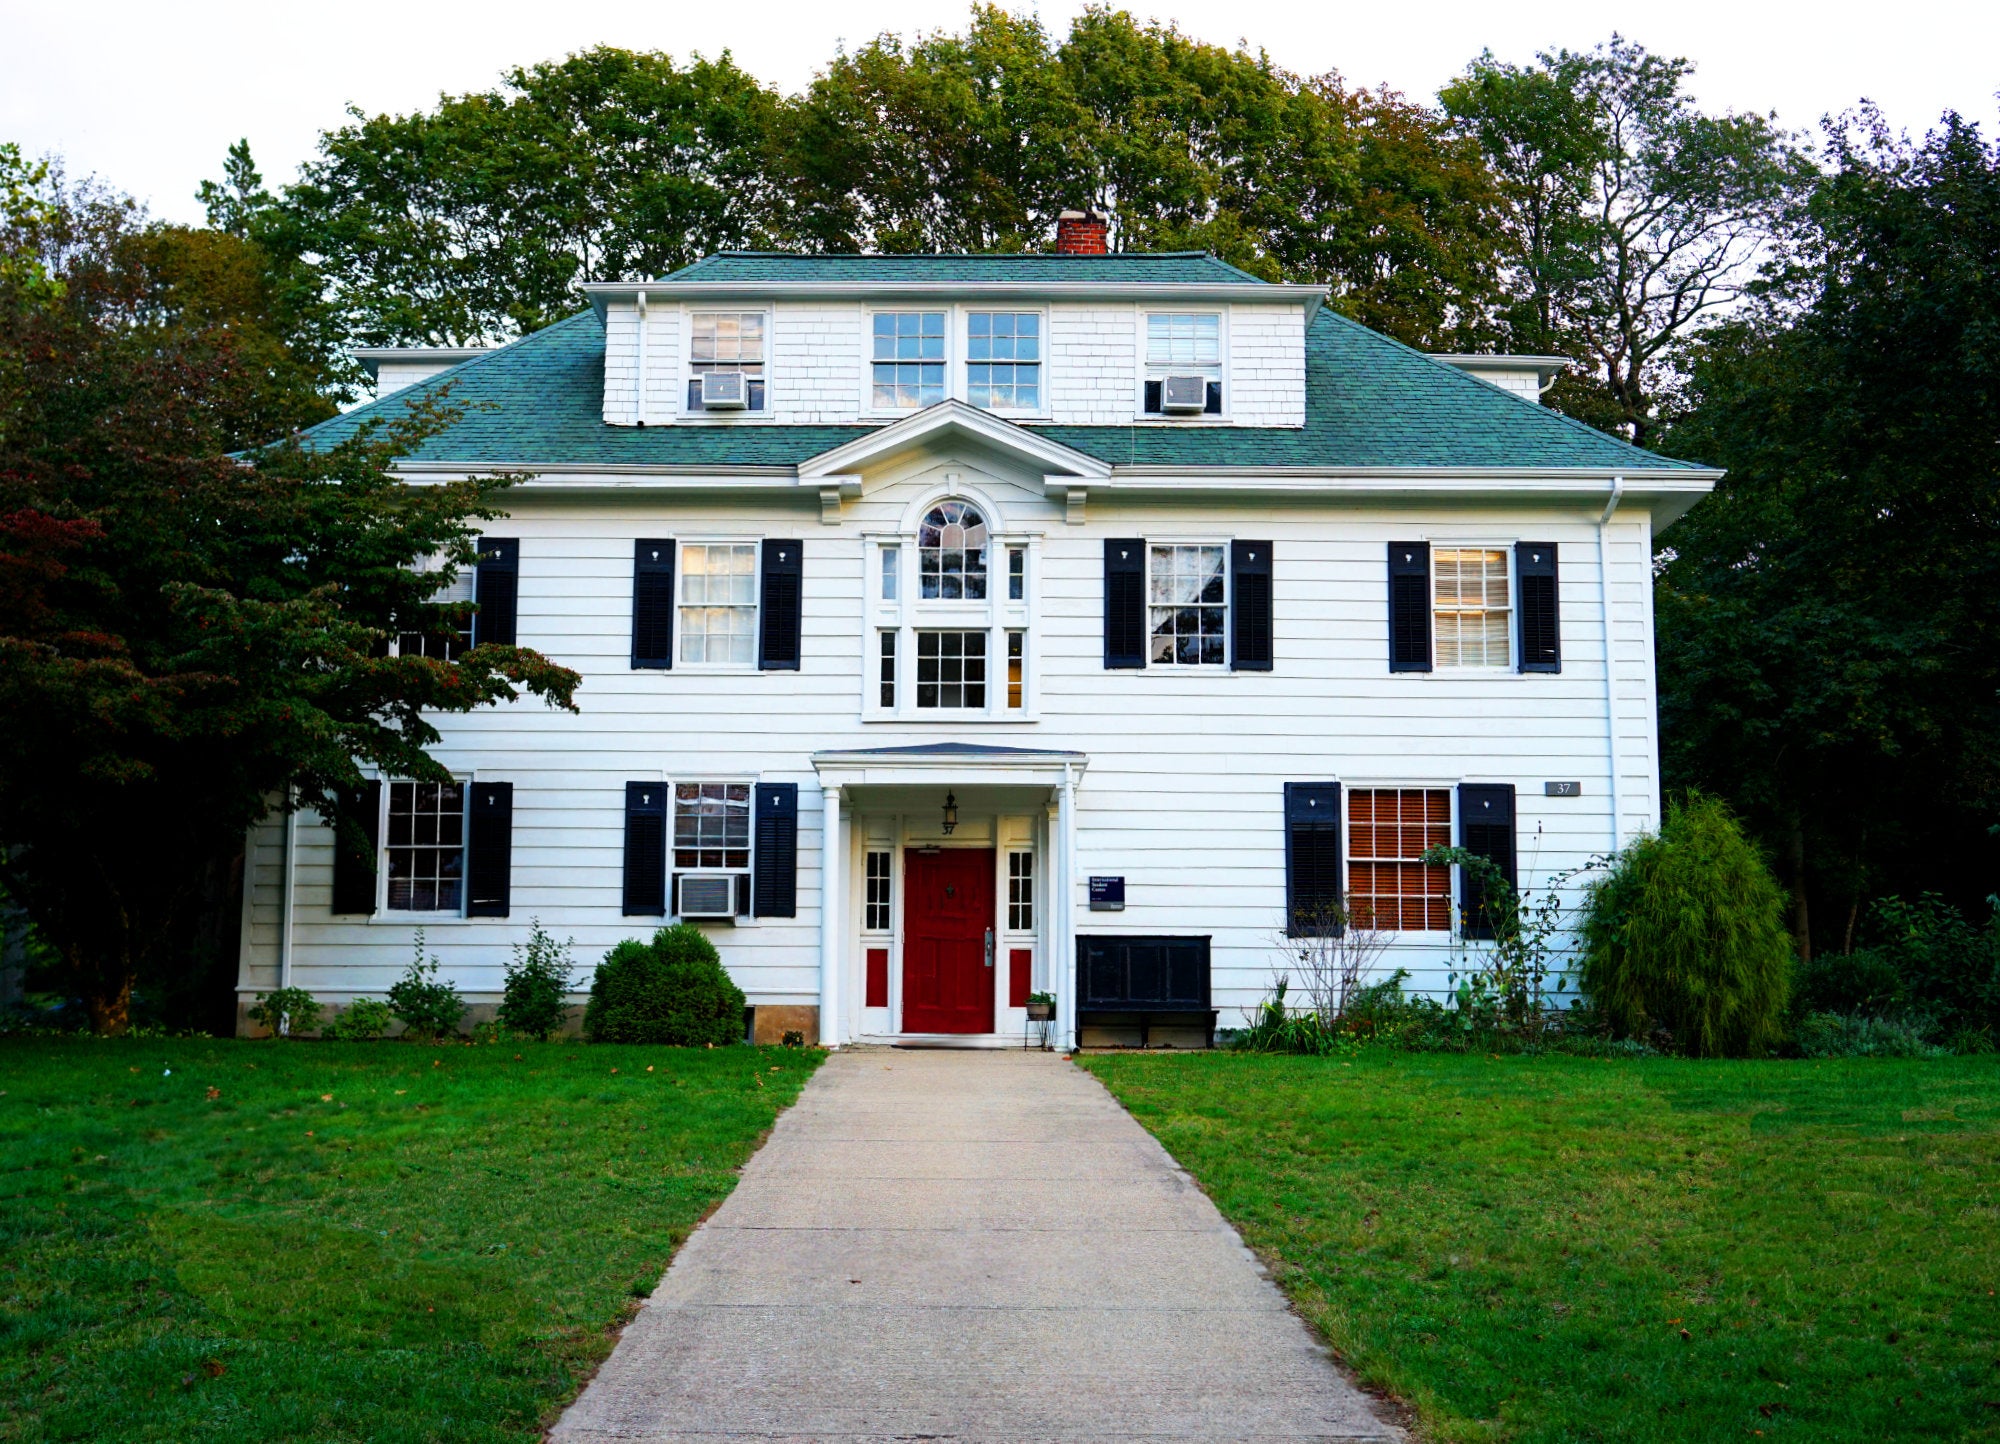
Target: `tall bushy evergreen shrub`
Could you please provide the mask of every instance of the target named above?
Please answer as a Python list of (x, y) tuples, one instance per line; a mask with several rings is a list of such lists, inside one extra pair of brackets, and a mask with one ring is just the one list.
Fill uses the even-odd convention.
[(693, 924), (683, 923), (659, 930), (650, 941), (625, 940), (611, 950), (596, 971), (584, 1017), (584, 1031), (590, 1041), (682, 1045), (729, 1044), (743, 1037), (745, 997), (724, 971), (714, 945)]
[(1761, 855), (1721, 801), (1694, 793), (1670, 806), (1662, 832), (1636, 840), (1619, 855), (1609, 875), (1593, 887), (1582, 924), (1584, 989), (1619, 1034), (1643, 1038), (1664, 1029), (1676, 1050), (1696, 1056), (1741, 1056), (1762, 1053), (1780, 1042), (1791, 983), (1793, 954), (1785, 917), (1786, 899)]

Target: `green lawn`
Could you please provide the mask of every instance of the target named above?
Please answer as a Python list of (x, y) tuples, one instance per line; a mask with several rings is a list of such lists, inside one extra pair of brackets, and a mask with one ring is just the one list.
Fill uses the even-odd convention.
[(590, 1374), (638, 1297), (650, 1291), (679, 1241), (733, 1187), (734, 1173), (817, 1064), (817, 1052), (564, 1045), (421, 1046), (200, 1040), (163, 1042), (0, 1042), (0, 1437), (8, 1440), (532, 1440)]
[(1432, 1440), (1965, 1440), (2000, 1438), (2000, 1059), (1714, 1063), (1400, 1054), (1380, 1049), (1342, 1060), (1238, 1055), (1089, 1057), (1085, 1061), (1184, 1164), (1276, 1271), (1293, 1300), (1364, 1380), (1414, 1404)]

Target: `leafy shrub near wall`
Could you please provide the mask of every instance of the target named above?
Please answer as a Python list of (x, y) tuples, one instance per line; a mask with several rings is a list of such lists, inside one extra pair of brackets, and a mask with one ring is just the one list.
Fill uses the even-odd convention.
[(424, 929), (418, 928), (415, 935), (415, 955), (405, 976), (388, 989), (388, 1003), (396, 1018), (403, 1022), (408, 1036), (416, 1040), (434, 1040), (455, 1034), (466, 1010), (466, 1003), (450, 982), (437, 977), (440, 961), (434, 954), (426, 958)]
[(1581, 927), (1584, 956), (1581, 981), (1596, 1008), (1619, 1036), (1651, 1039), (1661, 1034), (1674, 1050), (1696, 1056), (1742, 1056), (1763, 1053), (1780, 1043), (1792, 979), (1793, 951), (1785, 923), (1785, 898), (1763, 858), (1721, 801), (1693, 793), (1671, 806), (1660, 834), (1639, 838), (1618, 855), (1608, 876), (1592, 887)]
[(558, 944), (535, 918), (528, 943), (514, 945), (512, 962), (506, 966), (502, 1001), (497, 1012), (497, 1021), (507, 1030), (544, 1041), (561, 1028), (569, 1015), (568, 995), (574, 984), (574, 968), (570, 957), (574, 939)]
[(694, 1046), (738, 1042), (743, 1034), (744, 995), (729, 978), (712, 943), (693, 924), (683, 923), (659, 930), (650, 941), (625, 940), (611, 950), (595, 973), (584, 1018), (584, 1033), (593, 1042), (647, 1043)]
[(393, 1013), (388, 1003), (380, 999), (356, 998), (338, 1014), (325, 1030), (328, 1036), (344, 1041), (371, 1041), (381, 1038), (393, 1021)]
[(259, 994), (253, 1006), (247, 1010), (248, 1017), (268, 1029), (272, 1037), (311, 1032), (318, 1028), (322, 1007), (309, 991), (295, 987), (279, 988), (268, 994)]

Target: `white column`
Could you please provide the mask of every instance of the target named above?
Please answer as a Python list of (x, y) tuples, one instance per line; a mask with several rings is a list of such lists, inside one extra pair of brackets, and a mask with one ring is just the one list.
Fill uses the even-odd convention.
[(1058, 856), (1055, 894), (1057, 902), (1056, 954), (1052, 976), (1058, 1000), (1059, 1031), (1064, 1051), (1074, 1051), (1078, 1038), (1075, 920), (1076, 843), (1074, 775), (1066, 763), (1058, 798)]
[(841, 865), (843, 854), (840, 821), (840, 786), (822, 783), (822, 846), (821, 850), (819, 1042), (825, 1046), (836, 1046), (843, 1040), (839, 1013), (840, 941), (844, 925), (844, 896)]

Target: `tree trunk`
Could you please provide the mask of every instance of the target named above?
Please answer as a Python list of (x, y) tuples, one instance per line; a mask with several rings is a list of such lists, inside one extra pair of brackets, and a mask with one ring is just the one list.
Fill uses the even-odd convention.
[(1811, 962), (1812, 949), (1805, 866), (1805, 845), (1802, 824), (1794, 818), (1788, 828), (1786, 853), (1793, 898), (1792, 930), (1799, 959), (1801, 963)]
[(83, 982), (84, 1001), (93, 1031), (100, 1036), (121, 1036), (129, 1031), (131, 1024), (130, 1008), (134, 974), (129, 962), (122, 962), (110, 969), (87, 969), (77, 949), (70, 949), (68, 959), (72, 974)]

